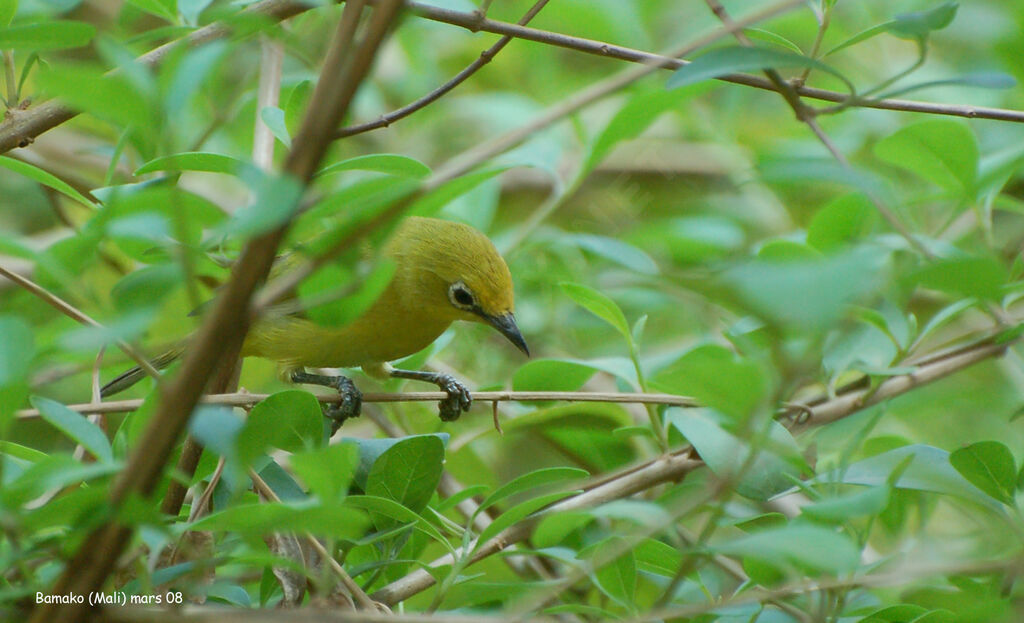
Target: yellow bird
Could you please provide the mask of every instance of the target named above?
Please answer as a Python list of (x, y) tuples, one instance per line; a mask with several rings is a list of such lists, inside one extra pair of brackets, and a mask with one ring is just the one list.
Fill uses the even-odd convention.
[[(514, 318), (513, 284), (508, 267), (490, 240), (471, 226), (433, 218), (409, 217), (400, 224), (383, 250), (383, 255), (395, 263), (393, 278), (378, 299), (358, 319), (341, 328), (321, 326), (302, 318), (291, 316), (264, 317), (252, 327), (242, 347), (241, 355), (262, 357), (280, 363), (291, 382), (328, 386), (337, 389), (343, 398), (338, 406), (326, 411), (335, 431), (345, 419), (359, 415), (361, 408), (361, 394), (348, 377), (326, 376), (306, 372), (304, 368), (337, 368), (360, 367), (370, 376), (412, 379), (435, 383), (449, 396), (439, 403), (441, 420), (452, 421), (472, 405), (469, 390), (449, 374), (395, 369), (387, 363), (414, 353), (428, 346), (457, 319), (490, 324), (526, 355), (530, 354)], [(110, 396), (134, 384), (145, 375), (139, 368), (133, 368), (109, 382), (101, 391), (102, 396)], [(154, 359), (154, 366), (164, 368), (180, 355), (181, 347)]]

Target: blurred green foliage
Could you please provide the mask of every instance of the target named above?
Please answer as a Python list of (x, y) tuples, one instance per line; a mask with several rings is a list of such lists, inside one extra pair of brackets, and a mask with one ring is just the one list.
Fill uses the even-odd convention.
[[(444, 99), (388, 127), (336, 141), (295, 212), (298, 184), (253, 165), (253, 128), (258, 118), (272, 130), (279, 165), (303, 118), (339, 8), (321, 4), (279, 25), (241, 13), (233, 2), (0, 0), (0, 49), (6, 61), (2, 95), (13, 118), (53, 95), (85, 113), (0, 159), (0, 265), (13, 267), (99, 321), (104, 328), (84, 328), (12, 283), (0, 281), (0, 584), (0, 612), (16, 612), (47, 587), (96, 522), (111, 515), (137, 528), (132, 550), (145, 562), (124, 569), (108, 586), (140, 594), (173, 585), (191, 597), (243, 606), (277, 604), (284, 594), (270, 569), (290, 565), (324, 595), (333, 587), (330, 573), (283, 559), (259, 537), (274, 531), (312, 532), (369, 593), (448, 553), (453, 560), (430, 571), (437, 586), (406, 600), (406, 609), (573, 614), (584, 621), (627, 618), (699, 621), (1017, 621), (1023, 590), (1016, 577), (1024, 551), (1017, 492), (1024, 483), (1019, 315), (1024, 234), (1024, 124), (804, 101), (850, 166), (842, 166), (776, 93), (707, 79), (773, 65), (788, 79), (860, 97), (898, 96), (949, 105), (1024, 109), (1024, 5), (1008, 2), (811, 2), (751, 27), (754, 50), (724, 38), (679, 72), (657, 71), (537, 131), (437, 188), (428, 184), (468, 150), (487, 145), (628, 66), (620, 61), (519, 39)], [(125, 395), (146, 400), (138, 411), (89, 421), (64, 405), (90, 401), (91, 371), (108, 380), (130, 363), (111, 341), (143, 343), (153, 355), (192, 332), (247, 239), (289, 220), (292, 224), (279, 273), (324, 252), (388, 208), (414, 196), (409, 212), (465, 221), (486, 232), (506, 257), (515, 280), (519, 323), (535, 357), (527, 362), (485, 326), (458, 326), (402, 366), (450, 369), (475, 389), (668, 392), (696, 397), (700, 409), (594, 403), (501, 403), (501, 436), (480, 404), (456, 423), (439, 423), (433, 403), (368, 404), (400, 437), (387, 439), (369, 418), (348, 422), (331, 444), (312, 395), (285, 385), (272, 362), (246, 361), (240, 385), (272, 395), (247, 415), (209, 406), (198, 408), (189, 429), (208, 449), (194, 476), (194, 503), (222, 456), (225, 467), (209, 516), (165, 519), (152, 499), (109, 508), (107, 489), (134, 449), (159, 397), (148, 379)], [(408, 15), (381, 54), (346, 123), (372, 120), (421, 96), (470, 63), (496, 38)], [(721, 27), (701, 3), (559, 0), (542, 10), (530, 26), (654, 52), (670, 49)], [(1007, 354), (794, 436), (782, 408), (915, 372), (923, 357), (981, 339), (1006, 339)], [(392, 274), (372, 258), (392, 220), (342, 252), (299, 285), (295, 297), (317, 323), (343, 325), (365, 309)], [(532, 513), (581, 492), (587, 477), (603, 477), (689, 443), (706, 465), (677, 483), (649, 483), (625, 499), (531, 518)], [(470, 565), (469, 553), (485, 539), (530, 517), (536, 529), (518, 552), (537, 561), (493, 556)], [(233, 25), (231, 39), (174, 48), (155, 69), (132, 59), (216, 19)], [(277, 106), (258, 106), (260, 40), (280, 43), (285, 64)], [(160, 553), (192, 530), (211, 531), (213, 542), (185, 565), (165, 566)], [(267, 503), (248, 490), (250, 468), (265, 478), (281, 500)], [(514, 23), (530, 4), (495, 2), (487, 17)], [(767, 1), (738, 0), (725, 6), (735, 19), (769, 6)], [(353, 373), (363, 391), (404, 389)], [(470, 1), (433, 3), (470, 12)], [(169, 467), (158, 492), (180, 476)], [(41, 418), (16, 416), (33, 405)]]

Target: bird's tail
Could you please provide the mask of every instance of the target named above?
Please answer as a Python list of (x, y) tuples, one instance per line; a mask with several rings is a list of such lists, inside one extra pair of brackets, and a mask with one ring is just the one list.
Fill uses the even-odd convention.
[[(138, 365), (119, 375), (103, 386), (100, 391), (101, 397), (107, 397), (118, 393), (132, 386), (144, 378), (146, 374)], [(185, 349), (185, 344), (178, 344), (150, 361), (151, 365), (158, 370), (165, 369), (182, 355)]]

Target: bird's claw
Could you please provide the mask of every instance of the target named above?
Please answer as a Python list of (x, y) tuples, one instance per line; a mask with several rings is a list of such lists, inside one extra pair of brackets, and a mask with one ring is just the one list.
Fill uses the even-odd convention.
[(347, 419), (360, 416), (361, 411), (362, 395), (349, 378), (338, 376), (334, 384), (340, 395), (340, 402), (336, 405), (325, 405), (324, 414), (331, 422), (331, 435), (333, 436)]
[(437, 377), (437, 384), (441, 390), (448, 394), (448, 397), (438, 402), (440, 419), (446, 422), (454, 421), (459, 418), (462, 412), (469, 410), (472, 404), (472, 398), (468, 388), (450, 375), (444, 374)]

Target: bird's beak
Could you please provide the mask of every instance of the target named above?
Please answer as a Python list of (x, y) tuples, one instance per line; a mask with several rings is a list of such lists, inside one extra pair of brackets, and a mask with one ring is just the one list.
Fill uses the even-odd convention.
[(486, 316), (487, 321), (521, 351), (528, 356), (530, 355), (529, 350), (521, 333), (516, 323), (513, 313), (510, 312), (499, 316)]

